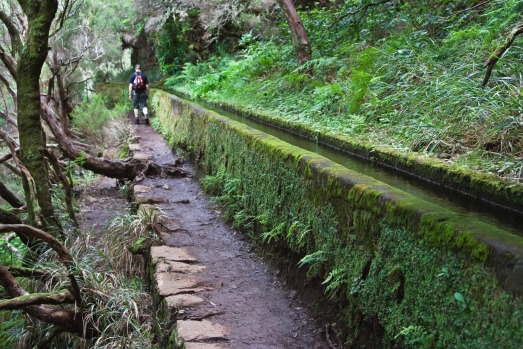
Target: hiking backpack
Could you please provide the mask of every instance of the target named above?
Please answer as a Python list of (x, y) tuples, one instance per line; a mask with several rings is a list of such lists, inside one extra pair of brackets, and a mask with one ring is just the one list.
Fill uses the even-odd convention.
[(134, 80), (133, 85), (133, 86), (135, 90), (140, 90), (144, 88), (144, 82), (143, 78), (141, 74), (137, 73)]

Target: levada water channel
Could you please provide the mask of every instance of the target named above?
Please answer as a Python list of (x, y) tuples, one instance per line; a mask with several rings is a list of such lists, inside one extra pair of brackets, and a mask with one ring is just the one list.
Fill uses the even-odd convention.
[[(257, 130), (269, 134), (297, 147), (313, 152), (347, 168), (373, 178), (421, 199), (440, 206), (457, 213), (498, 227), (517, 235), (523, 236), (523, 227), (521, 223), (523, 219), (523, 212), (495, 204), (484, 198), (479, 198), (460, 191), (450, 189), (426, 180), (395, 169), (380, 165), (353, 154), (348, 153), (327, 145), (320, 144), (301, 136), (216, 106), (200, 101), (190, 101), (193, 103)], [(180, 98), (188, 99), (184, 95)]]

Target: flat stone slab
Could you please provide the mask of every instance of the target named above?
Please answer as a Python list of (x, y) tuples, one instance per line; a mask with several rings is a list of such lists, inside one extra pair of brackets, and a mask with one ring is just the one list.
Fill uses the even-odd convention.
[(157, 273), (163, 273), (168, 272), (186, 274), (199, 273), (206, 269), (206, 267), (201, 265), (196, 265), (173, 261), (160, 261), (156, 266)]
[(190, 294), (178, 294), (180, 295), (175, 295), (166, 297), (166, 301), (168, 306), (170, 307), (177, 308), (188, 308), (197, 306), (203, 304), (205, 301), (201, 298), (197, 296)]
[(141, 150), (141, 145), (136, 143), (132, 144), (129, 144), (128, 147), (130, 151), (137, 151)]
[(188, 253), (185, 249), (167, 246), (152, 246), (150, 251), (152, 260), (155, 264), (160, 261), (167, 261), (188, 262), (197, 262), (197, 259)]
[(185, 343), (185, 348), (188, 349), (227, 349), (227, 347), (221, 346), (223, 345), (215, 344), (200, 343), (192, 342), (187, 342), (189, 343)]
[(148, 160), (152, 157), (150, 155), (143, 153), (135, 153), (134, 155), (133, 153), (133, 158), (139, 160)]
[(145, 193), (136, 193), (135, 197), (135, 201), (140, 204), (150, 204), (163, 203), (167, 203), (170, 201), (166, 198), (162, 197), (153, 197), (149, 195), (145, 195)]
[(150, 188), (148, 186), (142, 185), (135, 185), (134, 188), (134, 192), (137, 193), (144, 193), (149, 192)]
[(178, 334), (183, 338), (185, 342), (203, 341), (215, 339), (226, 339), (229, 335), (229, 330), (225, 327), (219, 324), (213, 323), (207, 320), (196, 321), (188, 320), (179, 320), (177, 323)]
[(203, 291), (212, 290), (213, 288), (205, 284), (200, 280), (196, 278), (187, 276), (180, 277), (181, 274), (175, 273), (157, 273), (156, 278), (159, 296), (168, 296), (180, 294), (185, 293), (194, 293)]

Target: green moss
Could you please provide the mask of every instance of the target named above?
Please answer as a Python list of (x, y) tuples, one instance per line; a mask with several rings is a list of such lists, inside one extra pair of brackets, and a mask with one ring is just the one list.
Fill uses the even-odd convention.
[[(420, 335), (420, 340), (431, 348), (480, 348), (484, 345), (516, 348), (521, 339), (522, 313), (521, 297), (512, 296), (501, 287), (490, 265), (497, 265), (488, 243), (516, 244), (516, 249), (508, 251), (515, 258), (523, 239), (481, 223), (469, 221), (458, 215), (328, 161), (320, 156), (297, 148), (211, 112), (206, 112), (183, 101), (162, 94), (156, 111), (165, 132), (177, 144), (191, 150), (200, 165), (217, 185), (216, 202), (224, 205), (225, 216), (253, 238), (268, 243), (267, 248), (284, 249), (302, 257), (302, 265), (309, 267), (309, 277), (321, 277), (332, 299), (343, 306), (338, 320), (348, 327), (347, 346), (357, 342), (359, 334), (366, 333), (365, 322), (382, 324), (384, 331), (383, 338), (376, 338), (375, 345), (387, 348), (399, 345), (407, 347), (413, 333)], [(464, 296), (467, 308), (456, 300), (454, 293)]]
[(307, 125), (297, 123), (284, 118), (266, 113), (256, 112), (239, 105), (222, 101), (215, 104), (241, 113), (250, 117), (291, 131), (302, 135), (306, 137), (367, 158), (373, 161), (429, 179), (430, 181), (483, 197), (488, 197), (495, 202), (523, 210), (523, 186), (490, 174), (481, 173), (443, 162), (439, 159), (429, 158), (423, 155), (403, 152), (385, 147), (378, 147), (369, 142), (356, 141), (351, 138), (333, 132), (313, 130)]

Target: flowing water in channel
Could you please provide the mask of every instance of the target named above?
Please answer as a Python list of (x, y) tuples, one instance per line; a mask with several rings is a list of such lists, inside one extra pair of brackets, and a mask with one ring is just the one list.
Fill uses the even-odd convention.
[(219, 108), (200, 102), (192, 102), (226, 117), (273, 136), (295, 146), (318, 154), (351, 170), (358, 172), (404, 191), (412, 195), (455, 212), (490, 224), (509, 231), (515, 234), (523, 236), (523, 213), (497, 206), (459, 192), (450, 190), (436, 184), (376, 164), (366, 160), (338, 150), (306, 139), (302, 137)]

